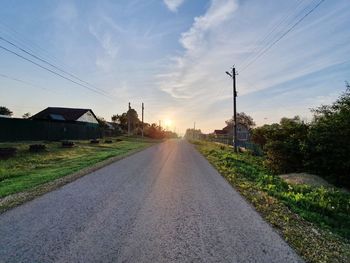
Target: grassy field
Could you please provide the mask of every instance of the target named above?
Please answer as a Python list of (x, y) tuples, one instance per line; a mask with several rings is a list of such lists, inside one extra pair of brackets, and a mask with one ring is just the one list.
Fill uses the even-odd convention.
[[(32, 142), (10, 143), (0, 143), (0, 147), (15, 147), (19, 150), (16, 156), (6, 160), (0, 160), (0, 198), (27, 190), (42, 184), (52, 181), (56, 179), (73, 173), (107, 159), (116, 156), (123, 156), (133, 151), (145, 148), (155, 142), (151, 140), (143, 140), (135, 138), (123, 138), (122, 142), (114, 139), (112, 144), (106, 144), (103, 139), (99, 144), (92, 144), (88, 141), (75, 141), (75, 146), (72, 148), (62, 148), (60, 142)], [(28, 148), (31, 143), (43, 143), (48, 147), (44, 152), (36, 153), (29, 152)]]
[(253, 156), (247, 153), (235, 154), (230, 147), (207, 142), (193, 141), (197, 148), (216, 168), (248, 201), (252, 203), (258, 212), (277, 229), (289, 244), (308, 262), (350, 262), (350, 194), (334, 188), (318, 187), (313, 187), (306, 185), (289, 184), (279, 177), (274, 175), (263, 167), (263, 158)]

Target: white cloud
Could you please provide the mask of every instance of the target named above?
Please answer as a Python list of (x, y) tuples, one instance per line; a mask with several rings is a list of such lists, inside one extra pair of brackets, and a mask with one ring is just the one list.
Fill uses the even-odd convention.
[(111, 33), (109, 31), (101, 30), (100, 30), (95, 27), (90, 25), (89, 27), (89, 31), (96, 39), (100, 44), (102, 48), (103, 52), (98, 53), (96, 59), (96, 66), (103, 69), (103, 70), (107, 71), (110, 69), (114, 62), (115, 58), (118, 54), (119, 48), (116, 42), (113, 38)]
[(195, 18), (192, 27), (186, 32), (182, 34), (180, 41), (184, 48), (191, 50), (197, 49), (203, 42), (204, 35), (209, 31), (220, 25), (231, 17), (234, 11), (237, 9), (238, 5), (236, 0), (213, 0), (210, 6), (205, 15), (201, 16)]
[[(232, 17), (238, 5), (236, 0), (212, 0), (210, 6), (204, 15), (194, 18), (194, 22), (188, 31), (184, 32), (179, 40), (185, 50), (183, 55), (171, 59), (173, 66), (170, 74), (163, 74), (158, 76), (160, 83), (160, 89), (166, 92), (176, 99), (188, 99), (196, 96), (203, 92), (203, 89), (197, 89), (202, 86), (211, 83), (213, 79), (210, 75), (208, 77), (208, 71), (214, 74), (215, 70), (219, 68), (218, 64), (226, 63), (225, 59), (217, 60), (222, 56), (221, 51), (216, 42), (216, 31), (221, 27), (226, 27), (225, 23)], [(206, 83), (203, 82), (204, 78)]]
[(173, 12), (176, 12), (181, 5), (183, 4), (184, 0), (163, 0), (165, 5), (166, 5), (169, 10)]

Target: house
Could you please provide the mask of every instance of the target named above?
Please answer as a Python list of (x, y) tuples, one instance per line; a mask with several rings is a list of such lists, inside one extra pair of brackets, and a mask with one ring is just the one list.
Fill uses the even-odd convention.
[[(233, 135), (233, 127), (231, 126), (227, 126), (220, 130), (214, 130), (213, 134), (214, 138), (215, 141), (223, 143), (230, 144), (232, 143)], [(248, 128), (244, 125), (239, 123), (237, 125), (237, 139), (238, 143), (244, 143), (249, 141), (250, 137), (250, 132)]]
[(247, 126), (246, 126), (242, 124), (238, 123), (237, 128), (237, 140), (241, 142), (248, 142), (250, 138), (250, 132)]
[(223, 130), (214, 130), (214, 137), (220, 137), (225, 136), (229, 133), (227, 131), (222, 129)]
[(98, 121), (96, 116), (91, 109), (66, 108), (58, 107), (49, 107), (32, 116), (30, 119), (35, 120), (52, 120), (56, 121), (75, 122), (82, 122), (87, 123), (98, 124)]

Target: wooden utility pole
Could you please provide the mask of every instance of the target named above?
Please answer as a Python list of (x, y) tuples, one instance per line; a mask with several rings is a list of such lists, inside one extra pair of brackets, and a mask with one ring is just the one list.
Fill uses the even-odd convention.
[(195, 137), (195, 128), (196, 122), (194, 122), (193, 135), (193, 140)]
[(237, 95), (236, 86), (236, 71), (234, 66), (232, 69), (233, 87), (233, 104), (234, 122), (234, 150), (236, 154), (238, 152), (237, 147), (237, 122), (236, 105), (236, 99)]
[(233, 65), (232, 72), (230, 72), (226, 71), (226, 74), (230, 76), (232, 78), (233, 82), (233, 123), (233, 140), (234, 150), (237, 154), (238, 150), (237, 143), (237, 123), (236, 104), (236, 99), (237, 95), (236, 86), (236, 77), (237, 73), (234, 66)]
[(130, 122), (130, 114), (131, 106), (129, 101), (128, 108), (127, 116), (128, 122), (128, 136), (130, 136), (130, 131), (131, 127)]
[(142, 101), (142, 139), (144, 136), (144, 104)]

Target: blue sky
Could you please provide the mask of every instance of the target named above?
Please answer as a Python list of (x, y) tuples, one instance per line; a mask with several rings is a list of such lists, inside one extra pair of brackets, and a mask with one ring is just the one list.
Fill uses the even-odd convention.
[[(145, 103), (145, 121), (152, 122), (168, 119), (173, 121), (171, 128), (183, 133), (196, 120), (196, 126), (206, 132), (224, 127), (224, 121), (232, 116), (232, 83), (225, 73), (234, 63), (237, 69), (238, 111), (243, 111), (252, 116), (258, 125), (279, 121), (281, 117), (299, 115), (306, 119), (311, 119), (309, 108), (333, 102), (345, 88), (344, 81), (350, 79), (350, 0), (325, 1), (289, 33), (255, 61), (257, 55), (317, 4), (320, 0), (291, 0), (287, 1), (269, 0), (182, 0), (48, 1), (34, 1), (2, 0), (0, 11), (0, 36), (14, 43), (102, 90), (109, 95), (104, 96), (60, 78), (0, 48), (0, 104), (9, 107), (18, 117), (27, 112), (35, 113), (48, 106), (80, 107), (93, 109), (96, 114), (109, 120), (111, 115), (126, 111), (128, 102), (140, 112), (141, 102)], [(0, 45), (30, 58), (27, 54), (0, 40)]]

